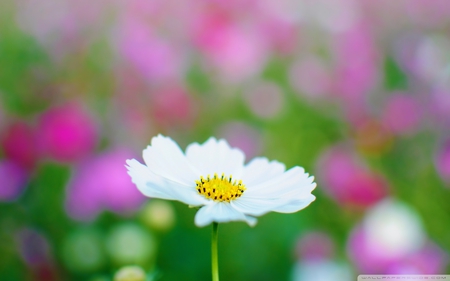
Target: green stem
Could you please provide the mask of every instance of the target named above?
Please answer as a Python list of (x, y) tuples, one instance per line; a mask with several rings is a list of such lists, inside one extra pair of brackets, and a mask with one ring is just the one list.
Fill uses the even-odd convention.
[(215, 281), (219, 281), (218, 259), (218, 246), (217, 248), (218, 240), (218, 224), (219, 223), (215, 222), (213, 223), (212, 238), (212, 280)]

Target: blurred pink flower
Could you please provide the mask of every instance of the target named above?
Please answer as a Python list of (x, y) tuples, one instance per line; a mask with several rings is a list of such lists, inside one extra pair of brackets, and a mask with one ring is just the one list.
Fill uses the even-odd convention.
[(39, 132), (37, 141), (42, 154), (58, 161), (65, 162), (73, 162), (81, 159), (93, 152), (98, 141), (99, 133), (97, 128), (96, 121), (87, 111), (83, 109), (81, 105), (75, 104), (67, 104), (65, 105), (51, 108), (41, 115), (38, 122), (37, 131)]
[(146, 79), (152, 82), (156, 82), (177, 80), (181, 76), (183, 56), (180, 48), (163, 37), (158, 35), (157, 31), (153, 29), (151, 25), (142, 20), (134, 18), (127, 18), (120, 24), (116, 40), (117, 42), (119, 54), (127, 61)]
[(300, 38), (300, 28), (298, 23), (290, 21), (280, 17), (272, 17), (264, 16), (261, 23), (259, 25), (262, 31), (261, 32), (266, 36), (266, 40), (270, 43), (270, 49), (282, 54), (287, 55), (294, 54), (299, 44)]
[(290, 83), (295, 90), (302, 96), (304, 95), (310, 98), (324, 97), (330, 94), (332, 81), (330, 71), (323, 60), (316, 56), (309, 56), (305, 58), (297, 61), (291, 66), (289, 74)]
[(403, 12), (407, 14), (409, 19), (414, 23), (420, 27), (435, 28), (450, 23), (449, 16), (450, 18), (450, 3), (445, 0), (413, 0), (411, 1), (406, 1)]
[(383, 112), (381, 118), (383, 123), (385, 127), (393, 133), (403, 135), (407, 134), (411, 134), (417, 131), (420, 124), (421, 119), (422, 115), (422, 108), (414, 98), (413, 96), (402, 93), (394, 93), (393, 95), (389, 96)]
[(253, 158), (259, 155), (262, 146), (260, 133), (253, 127), (245, 123), (241, 122), (229, 122), (219, 127), (217, 136), (228, 140), (230, 146), (235, 147), (240, 149), (244, 152), (247, 159)]
[(102, 211), (106, 209), (116, 213), (125, 215), (136, 211), (141, 205), (145, 199), (129, 179), (126, 169), (123, 164), (125, 160), (134, 156), (127, 148), (115, 148), (86, 160), (80, 164), (74, 173), (68, 185), (67, 189), (66, 208), (70, 216), (75, 219), (88, 221), (93, 219)]
[(438, 172), (440, 176), (446, 183), (450, 183), (450, 140), (446, 140), (443, 144), (439, 149), (436, 156), (435, 157), (435, 165)]
[(2, 159), (0, 162), (0, 177), (1, 181), (0, 186), (0, 201), (13, 201), (19, 197), (22, 193), (26, 185), (28, 178), (27, 172), (19, 165), (10, 160), (6, 159)]
[(263, 118), (273, 118), (282, 111), (284, 103), (284, 96), (281, 88), (276, 83), (265, 81), (254, 81), (248, 88), (244, 90), (244, 98), (252, 112), (257, 116)]
[(319, 231), (310, 231), (300, 237), (297, 242), (295, 250), (295, 254), (298, 260), (316, 261), (319, 260), (326, 260), (334, 258), (335, 250), (335, 246), (331, 238), (327, 233)]
[(339, 97), (345, 102), (351, 103), (361, 101), (366, 97), (376, 84), (378, 79), (378, 56), (376, 47), (374, 41), (373, 35), (369, 27), (365, 25), (355, 26), (351, 29), (335, 35), (334, 47), (334, 55), (336, 63), (335, 70), (335, 90)]
[(204, 16), (195, 23), (193, 28), (194, 36), (194, 42), (208, 61), (216, 68), (225, 80), (233, 82), (239, 82), (256, 75), (261, 71), (265, 64), (268, 54), (268, 49), (267, 42), (255, 27), (242, 25), (228, 20), (224, 17), (215, 17), (212, 13), (208, 16)]
[(152, 103), (152, 114), (155, 121), (161, 125), (169, 127), (171, 126), (180, 127), (187, 127), (191, 124), (195, 117), (195, 110), (194, 105), (195, 105), (186, 89), (179, 85), (165, 85), (153, 92), (151, 97)]
[(384, 198), (388, 193), (388, 186), (386, 180), (381, 176), (369, 171), (361, 162), (360, 160), (347, 149), (341, 146), (335, 146), (323, 153), (318, 162), (318, 170), (321, 175), (317, 177), (322, 180), (324, 190), (337, 202), (342, 205), (361, 207), (366, 207), (370, 206)]
[(96, 28), (103, 18), (107, 6), (105, 1), (100, 0), (93, 2), (89, 0), (60, 0), (56, 1), (50, 0), (41, 0), (37, 8), (35, 0), (17, 0), (17, 12), (16, 19), (20, 28), (36, 38), (39, 43), (48, 50), (50, 55), (56, 59), (60, 59), (78, 47), (83, 47), (89, 39), (99, 35), (95, 32)]
[(450, 90), (439, 89), (441, 90), (435, 90), (430, 93), (427, 102), (428, 102), (427, 107), (427, 116), (430, 117), (431, 128), (436, 129), (439, 131), (443, 128), (448, 128), (450, 125)]
[(435, 244), (431, 242), (427, 242), (424, 247), (412, 254), (407, 256), (404, 260), (398, 261), (388, 266), (385, 272), (387, 274), (440, 274), (445, 271), (447, 265), (449, 261), (449, 255), (442, 249)]
[(5, 129), (1, 136), (1, 145), (3, 149), (5, 157), (11, 160), (17, 164), (28, 170), (32, 169), (35, 165), (38, 159), (38, 150), (36, 144), (36, 134), (35, 130), (25, 123), (21, 121), (17, 121), (10, 124)]

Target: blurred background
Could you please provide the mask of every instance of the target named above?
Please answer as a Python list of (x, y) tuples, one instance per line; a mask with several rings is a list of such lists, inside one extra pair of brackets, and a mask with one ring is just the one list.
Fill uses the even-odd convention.
[(210, 280), (210, 227), (198, 228), (194, 225), (195, 210), (177, 202), (153, 200), (142, 196), (131, 182), (124, 166), (126, 158), (141, 158), (141, 152), (155, 135), (161, 133), (172, 137), (184, 149), (190, 142), (203, 142), (210, 136), (224, 138), (244, 151), (248, 160), (256, 156), (263, 156), (286, 163), (287, 168), (300, 165), (317, 178), (316, 201), (304, 210), (294, 214), (271, 213), (261, 217), (254, 229), (241, 222), (222, 224), (219, 231), (219, 252), (220, 274), (223, 280), (293, 281), (354, 280), (358, 274), (449, 274), (450, 234), (450, 2), (446, 0), (334, 0), (190, 0), (186, 1), (166, 0), (2, 0), (0, 11), (0, 280), (63, 280), (112, 281), (119, 267), (138, 264), (148, 275), (148, 280)]

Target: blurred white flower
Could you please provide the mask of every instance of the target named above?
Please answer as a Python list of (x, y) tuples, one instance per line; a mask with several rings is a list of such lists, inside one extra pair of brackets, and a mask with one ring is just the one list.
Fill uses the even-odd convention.
[(310, 193), (315, 187), (314, 178), (306, 173), (303, 168), (297, 166), (285, 171), (284, 164), (261, 157), (256, 158), (244, 165), (244, 153), (239, 149), (231, 148), (225, 140), (208, 139), (204, 144), (193, 143), (189, 145), (184, 153), (172, 139), (160, 135), (153, 138), (151, 144), (143, 152), (143, 156), (146, 166), (133, 159), (127, 161), (128, 173), (141, 192), (149, 197), (171, 200), (177, 200), (192, 206), (201, 206), (195, 217), (196, 226), (202, 227), (214, 222), (246, 221), (251, 226), (256, 224), (256, 217), (271, 211), (283, 213), (290, 213), (298, 211), (309, 205), (316, 198)]
[(390, 199), (386, 199), (378, 204), (369, 211), (365, 218), (363, 226), (367, 234), (368, 243), (380, 251), (382, 251), (384, 256), (390, 258), (395, 258), (407, 255), (417, 250), (422, 247), (425, 241), (425, 233), (421, 222), (416, 212), (405, 204)]
[(316, 260), (314, 261), (305, 261), (297, 262), (294, 267), (292, 280), (295, 281), (327, 281), (331, 280), (348, 281), (354, 280), (353, 272), (348, 264), (331, 260)]

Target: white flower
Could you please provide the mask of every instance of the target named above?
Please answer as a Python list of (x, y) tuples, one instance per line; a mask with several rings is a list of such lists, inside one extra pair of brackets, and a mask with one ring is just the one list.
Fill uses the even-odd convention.
[(204, 144), (193, 143), (189, 145), (184, 153), (174, 141), (168, 137), (160, 135), (152, 139), (151, 144), (143, 152), (144, 165), (133, 159), (127, 161), (128, 173), (141, 192), (148, 197), (179, 201), (192, 206), (201, 206), (195, 217), (196, 226), (202, 227), (214, 222), (245, 221), (252, 226), (256, 224), (256, 217), (271, 211), (283, 213), (290, 213), (298, 211), (309, 205), (316, 198), (310, 193), (315, 187), (314, 178), (305, 173), (303, 168), (297, 166), (285, 171), (284, 164), (261, 157), (255, 158), (244, 166), (244, 155), (242, 151), (235, 148), (231, 148), (225, 140), (208, 139)]

